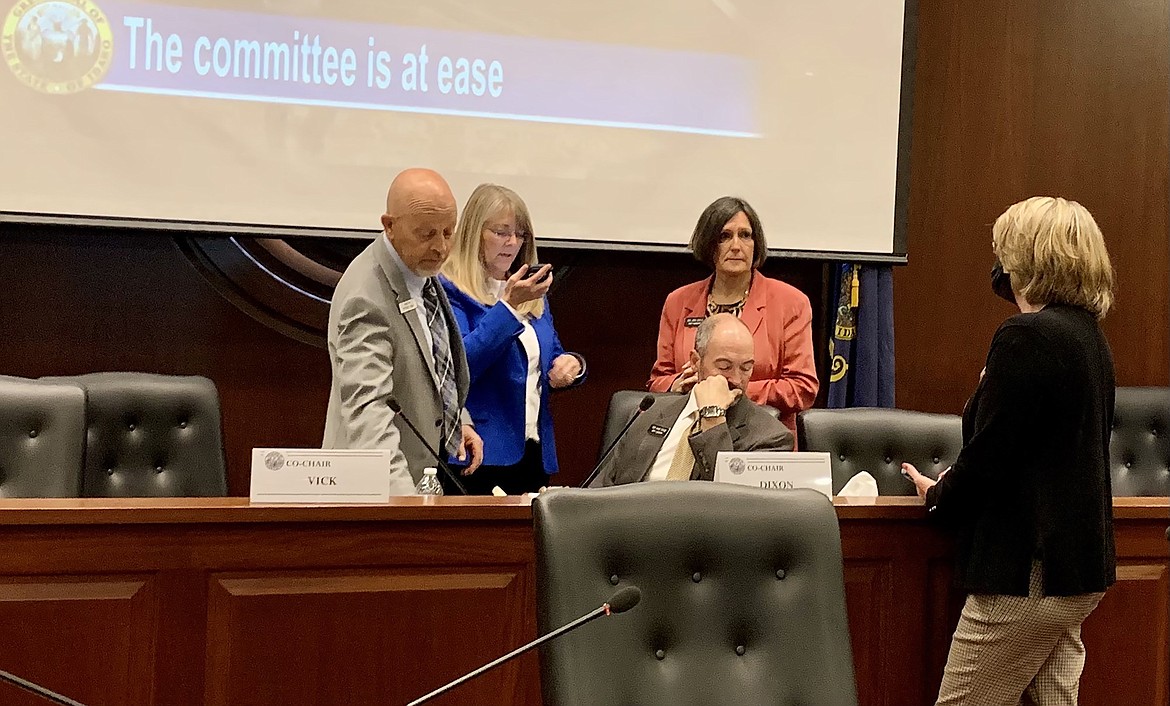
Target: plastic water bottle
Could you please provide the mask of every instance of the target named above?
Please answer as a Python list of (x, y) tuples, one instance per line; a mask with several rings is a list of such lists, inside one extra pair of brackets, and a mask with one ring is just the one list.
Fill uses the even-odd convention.
[(421, 495), (440, 496), (444, 495), (442, 487), (437, 475), (437, 468), (430, 467), (424, 469), (423, 476), (416, 487), (416, 494)]

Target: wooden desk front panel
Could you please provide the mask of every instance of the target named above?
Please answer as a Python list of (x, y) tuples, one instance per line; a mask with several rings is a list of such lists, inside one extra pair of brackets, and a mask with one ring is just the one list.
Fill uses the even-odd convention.
[[(298, 706), (302, 704), (402, 704), (536, 636), (532, 536), (529, 520), (357, 522), (97, 525), (0, 528), (0, 666), (92, 706)], [(534, 654), (490, 673), (439, 704), (539, 703), (538, 662)], [(18, 690), (0, 687), (0, 703), (26, 703)]]
[(944, 535), (921, 522), (880, 519), (843, 519), (841, 525), (847, 606), (859, 699), (862, 706), (899, 706), (933, 703), (953, 627), (962, 601), (953, 589), (949, 545)]
[(1087, 654), (1079, 701), (1084, 706), (1115, 704), (1166, 706), (1170, 701), (1170, 565), (1164, 528), (1170, 521), (1164, 517), (1147, 522), (1131, 520), (1115, 522), (1118, 559), (1117, 580), (1084, 624), (1082, 634)]
[[(312, 704), (401, 704), (535, 637), (535, 575), (529, 510), (508, 500), (364, 508), (256, 508), (239, 499), (176, 502), (102, 509), (95, 503), (35, 509), (25, 501), (0, 501), (0, 666), (94, 706), (298, 706)], [(952, 590), (948, 538), (922, 523), (921, 508), (893, 505), (886, 507), (839, 507), (850, 627), (860, 701), (865, 706), (906, 706), (933, 703), (961, 598)], [(1118, 519), (1119, 581), (1084, 627), (1088, 655), (1081, 704), (1169, 704), (1166, 688), (1170, 583), (1163, 521), (1157, 512), (1128, 510)], [(444, 704), (540, 704), (538, 662), (532, 654), (453, 691)], [(33, 706), (39, 702), (3, 686), (0, 703)]]

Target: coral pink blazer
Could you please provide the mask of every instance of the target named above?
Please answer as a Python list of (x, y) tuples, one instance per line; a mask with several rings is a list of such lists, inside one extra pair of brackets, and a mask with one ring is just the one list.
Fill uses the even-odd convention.
[[(747, 393), (753, 402), (778, 408), (781, 420), (795, 435), (795, 418), (797, 413), (812, 406), (819, 390), (813, 353), (811, 326), (811, 306), (807, 296), (794, 287), (781, 281), (765, 277), (757, 272), (754, 276), (741, 318), (752, 333), (755, 344), (755, 365)], [(650, 391), (667, 391), (693, 350), (698, 322), (706, 316), (707, 294), (713, 281), (712, 277), (674, 290), (667, 298), (662, 312), (657, 347), (657, 358), (648, 385)]]

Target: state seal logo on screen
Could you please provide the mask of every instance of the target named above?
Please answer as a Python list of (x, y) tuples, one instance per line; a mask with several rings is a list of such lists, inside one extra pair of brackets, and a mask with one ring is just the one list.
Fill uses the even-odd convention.
[(277, 471), (284, 467), (285, 463), (285, 458), (283, 454), (278, 451), (271, 451), (264, 457), (265, 466), (270, 470)]
[(19, 0), (6, 15), (0, 33), (0, 53), (11, 70), (20, 81), (40, 92), (57, 95), (75, 93), (93, 86), (105, 76), (111, 66), (113, 54), (113, 34), (106, 16), (98, 6), (89, 0)]

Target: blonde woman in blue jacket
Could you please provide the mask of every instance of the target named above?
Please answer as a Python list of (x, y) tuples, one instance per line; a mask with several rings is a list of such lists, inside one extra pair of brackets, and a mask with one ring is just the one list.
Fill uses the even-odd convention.
[(527, 206), (515, 191), (493, 184), (480, 184), (465, 205), (441, 279), (462, 335), (471, 378), (466, 406), (484, 443), (484, 464), (472, 474), (464, 475), (464, 482), (472, 494), (489, 494), (496, 485), (509, 494), (535, 491), (548, 483), (548, 476), (558, 471), (549, 392), (581, 384), (585, 375), (585, 361), (577, 354), (565, 352), (555, 330), (545, 296), (553, 280), (549, 266), (537, 267), (535, 238)]

